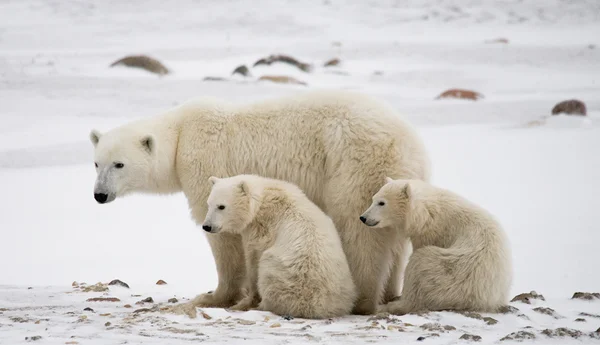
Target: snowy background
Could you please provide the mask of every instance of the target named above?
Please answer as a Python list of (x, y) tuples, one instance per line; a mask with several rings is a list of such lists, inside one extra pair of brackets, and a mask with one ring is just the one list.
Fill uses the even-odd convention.
[[(600, 301), (570, 300), (575, 291), (600, 292), (599, 262), (600, 122), (600, 4), (597, 0), (341, 1), (53, 1), (0, 1), (0, 244), (0, 344), (16, 344), (31, 341), (48, 344), (159, 344), (253, 340), (260, 344), (320, 342), (345, 344), (372, 341), (384, 343), (412, 342), (421, 336), (430, 344), (455, 344), (463, 333), (480, 334), (486, 344), (529, 326), (539, 342), (566, 343), (540, 333), (545, 328), (568, 327), (587, 333), (571, 341), (596, 342), (586, 334), (600, 327)], [(421, 133), (433, 159), (433, 183), (453, 190), (487, 208), (499, 218), (511, 238), (515, 275), (512, 295), (535, 290), (546, 297), (530, 305), (514, 302), (518, 314), (489, 314), (500, 322), (494, 325), (453, 313), (434, 313), (379, 320), (351, 316), (331, 321), (286, 320), (265, 312), (231, 313), (218, 309), (205, 309), (206, 316), (194, 320), (156, 312), (132, 314), (136, 301), (150, 296), (161, 306), (174, 296), (181, 301), (216, 287), (217, 278), (212, 256), (202, 231), (192, 223), (183, 194), (166, 197), (136, 195), (102, 206), (93, 200), (93, 151), (87, 135), (93, 127), (103, 131), (138, 118), (156, 115), (194, 96), (211, 95), (239, 103), (321, 88), (352, 89), (389, 100)], [(230, 76), (234, 68), (272, 54), (286, 54), (315, 66), (311, 74), (283, 64), (251, 68), (252, 77)], [(107, 66), (129, 54), (147, 54), (159, 60), (173, 72), (163, 78), (140, 69)], [(587, 104), (588, 116), (549, 116), (554, 104), (575, 97)], [(132, 289), (112, 286), (106, 292), (83, 292), (70, 286), (72, 282), (105, 283), (117, 278), (128, 283)], [(448, 88), (472, 89), (486, 96), (478, 101), (434, 98)], [(290, 75), (308, 86), (255, 82), (260, 75)], [(452, 324), (457, 330), (426, 330), (425, 323)], [(106, 295), (121, 302), (85, 302), (88, 298)], [(555, 308), (556, 315), (543, 315), (531, 309), (539, 306)], [(338, 57), (340, 66), (324, 68), (323, 62)], [(228, 81), (202, 81), (207, 76), (228, 78)], [(489, 43), (503, 37), (509, 43)], [(161, 278), (169, 284), (154, 285)]]

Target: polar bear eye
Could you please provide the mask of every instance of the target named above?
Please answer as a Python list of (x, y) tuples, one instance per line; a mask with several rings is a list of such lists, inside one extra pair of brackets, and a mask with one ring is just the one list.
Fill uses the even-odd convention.
[(217, 208), (220, 210), (224, 210), (225, 208), (225, 206), (223, 205), (219, 205)]
[(122, 163), (115, 163), (115, 168), (120, 169), (124, 167), (124, 164)]
[(381, 201), (377, 204), (380, 206), (384, 206), (385, 204), (385, 202)]

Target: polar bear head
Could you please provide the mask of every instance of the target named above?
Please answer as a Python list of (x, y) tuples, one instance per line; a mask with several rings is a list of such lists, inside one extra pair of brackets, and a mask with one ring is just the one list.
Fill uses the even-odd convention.
[(406, 231), (408, 227), (413, 227), (423, 223), (425, 215), (423, 213), (424, 206), (421, 201), (419, 190), (422, 182), (414, 180), (396, 180), (386, 177), (386, 184), (372, 197), (372, 203), (368, 209), (360, 216), (360, 220), (369, 227), (380, 228), (388, 227), (392, 226)]
[(242, 175), (226, 178), (209, 177), (209, 182), (213, 185), (207, 201), (208, 207), (207, 214), (202, 226), (204, 230), (210, 233), (229, 232), (234, 233), (238, 233), (247, 227), (252, 221), (256, 212), (257, 203), (256, 198), (252, 192), (252, 183), (247, 182), (247, 176)]
[(117, 198), (135, 191), (150, 191), (155, 188), (154, 179), (156, 160), (156, 139), (150, 134), (144, 134), (134, 133), (125, 128), (118, 128), (103, 134), (96, 130), (91, 130), (90, 139), (95, 148), (94, 161), (97, 174), (94, 190), (94, 197), (97, 202), (102, 204), (111, 202)]

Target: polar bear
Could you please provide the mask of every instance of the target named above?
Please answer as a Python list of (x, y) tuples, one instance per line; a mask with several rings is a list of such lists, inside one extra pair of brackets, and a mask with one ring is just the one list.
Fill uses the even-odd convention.
[[(223, 177), (245, 174), (254, 174), (295, 183), (320, 208), (332, 218), (339, 233), (359, 295), (352, 313), (359, 314), (372, 314), (381, 301), (389, 301), (399, 293), (401, 278), (411, 244), (392, 228), (368, 232), (356, 216), (369, 205), (371, 197), (382, 185), (386, 175), (399, 178), (429, 179), (430, 162), (422, 140), (415, 130), (388, 105), (369, 96), (354, 92), (319, 90), (243, 105), (234, 105), (227, 102), (208, 98), (189, 101), (162, 114), (124, 124), (103, 134), (94, 129), (89, 135), (95, 147), (94, 153), (97, 175), (93, 196), (98, 203), (107, 203), (131, 192), (166, 194), (184, 191), (192, 217), (198, 225), (203, 223), (207, 210), (206, 201), (211, 189), (205, 182), (211, 175)], [(187, 304), (186, 313), (195, 318), (195, 307), (231, 307), (243, 296), (240, 276), (244, 276), (243, 253), (240, 236), (235, 234), (223, 234), (219, 236), (207, 236), (216, 264), (219, 284), (213, 292), (199, 295)]]
[(380, 311), (399, 315), (419, 311), (457, 310), (487, 312), (497, 312), (499, 307), (507, 304), (509, 291), (512, 281), (512, 263), (508, 240), (499, 223), (487, 211), (452, 192), (418, 180), (393, 180), (387, 176), (387, 183), (374, 195), (372, 205), (358, 218), (367, 225), (376, 228), (384, 228), (398, 224), (401, 232), (412, 241), (414, 251), (408, 262), (401, 299), (381, 307)]
[(213, 185), (207, 201), (208, 211), (202, 228), (212, 234), (234, 233), (241, 236), (246, 266), (246, 296), (230, 309), (243, 311), (255, 308), (277, 314), (303, 318), (318, 319), (342, 316), (351, 313), (356, 296), (356, 291), (338, 233), (332, 220), (310, 201), (296, 185), (279, 180), (252, 175), (239, 175), (221, 179), (213, 176), (208, 179)]

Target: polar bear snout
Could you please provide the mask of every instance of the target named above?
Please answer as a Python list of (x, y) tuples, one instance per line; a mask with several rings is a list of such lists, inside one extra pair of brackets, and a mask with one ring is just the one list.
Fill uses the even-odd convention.
[(211, 232), (212, 230), (212, 226), (210, 225), (203, 225), (202, 228), (204, 230), (207, 232)]
[(206, 223), (202, 225), (202, 229), (207, 232), (210, 233), (216, 234), (217, 233), (220, 231), (220, 227), (217, 227), (212, 225), (208, 223)]
[(97, 202), (101, 204), (106, 203), (106, 202), (108, 198), (108, 194), (100, 193), (94, 193), (94, 198)]

